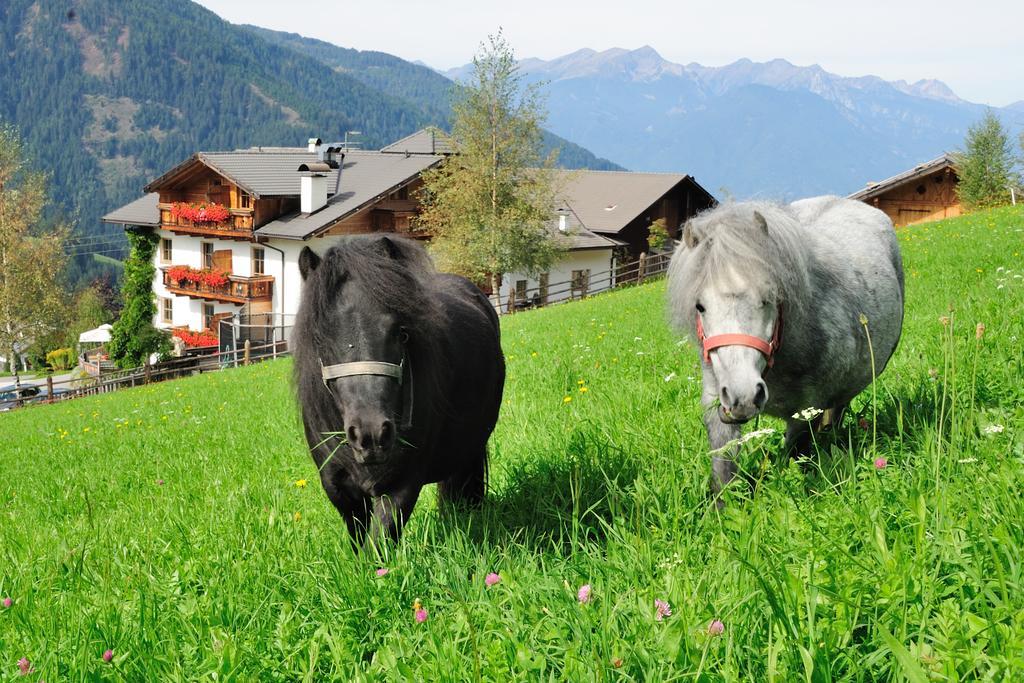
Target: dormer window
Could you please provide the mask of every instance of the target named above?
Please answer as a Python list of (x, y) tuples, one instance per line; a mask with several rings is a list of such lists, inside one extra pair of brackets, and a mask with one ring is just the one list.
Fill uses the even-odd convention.
[(239, 207), (243, 209), (247, 209), (252, 208), (252, 200), (251, 195), (245, 192), (239, 192)]

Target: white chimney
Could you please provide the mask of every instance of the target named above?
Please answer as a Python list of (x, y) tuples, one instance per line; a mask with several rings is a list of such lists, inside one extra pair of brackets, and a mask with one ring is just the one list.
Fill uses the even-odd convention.
[(322, 143), (321, 139), (317, 138), (309, 138), (307, 148), (308, 152), (313, 153), (318, 153), (320, 147)]
[(300, 176), (300, 211), (304, 214), (310, 214), (322, 208), (327, 203), (328, 177), (331, 168), (327, 163), (321, 162), (302, 163), (298, 169)]

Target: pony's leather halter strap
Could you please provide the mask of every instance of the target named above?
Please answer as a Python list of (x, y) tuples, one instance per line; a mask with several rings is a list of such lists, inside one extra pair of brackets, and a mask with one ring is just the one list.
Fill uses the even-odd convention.
[[(400, 387), (402, 387), (407, 366), (405, 354), (399, 364), (379, 361), (358, 361), (326, 365), (320, 360), (322, 379), (324, 386), (330, 389), (329, 381), (345, 377), (360, 376), (382, 376), (394, 378)], [(412, 368), (409, 364), (409, 380), (403, 398), (402, 428), (407, 429), (411, 427), (413, 418), (414, 398)]]
[(701, 345), (701, 350), (704, 361), (710, 363), (710, 352), (720, 347), (737, 345), (749, 347), (758, 351), (765, 357), (767, 367), (772, 367), (774, 362), (774, 356), (780, 346), (782, 322), (782, 311), (780, 305), (775, 322), (771, 340), (767, 341), (755, 336), (736, 333), (721, 334), (707, 337), (703, 328), (702, 319), (699, 312), (696, 317), (696, 327), (698, 340)]
[(321, 362), (321, 368), (323, 381), (326, 387), (329, 380), (345, 377), (367, 375), (373, 375), (394, 377), (401, 386), (403, 380), (404, 368), (404, 359), (398, 364), (376, 361), (362, 361), (325, 365)]

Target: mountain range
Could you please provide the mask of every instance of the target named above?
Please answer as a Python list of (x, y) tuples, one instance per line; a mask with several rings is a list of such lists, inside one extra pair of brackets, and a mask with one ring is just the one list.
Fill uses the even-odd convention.
[[(100, 224), (102, 214), (136, 197), (146, 182), (198, 150), (218, 150), (259, 145), (301, 145), (311, 135), (334, 141), (357, 129), (361, 146), (375, 148), (429, 124), (448, 127), (450, 94), (467, 67), (443, 74), (383, 52), (358, 51), (297, 35), (230, 23), (189, 0), (2, 0), (0, 10), (0, 123), (18, 127), (34, 165), (50, 173), (55, 210), (75, 220), (72, 283), (84, 281), (105, 267), (103, 255), (124, 255), (122, 231)], [(983, 114), (983, 106), (964, 101), (939, 81), (888, 82), (876, 77), (849, 78), (779, 60), (763, 63), (741, 60), (724, 67), (674, 64), (648, 46), (637, 50), (581, 50), (553, 60), (525, 59), (520, 65), (528, 81), (545, 82), (549, 110), (547, 147), (560, 149), (560, 165), (576, 168), (688, 172), (717, 196), (790, 198), (824, 192), (847, 193), (960, 145), (968, 125)], [(1014, 126), (1024, 119), (1023, 100), (999, 111)]]
[[(528, 81), (546, 83), (550, 129), (632, 170), (689, 172), (716, 195), (788, 199), (822, 193), (850, 194), (872, 180), (880, 180), (960, 146), (969, 125), (983, 116), (985, 106), (965, 101), (939, 80), (887, 81), (875, 76), (843, 77), (817, 66), (797, 66), (781, 59), (758, 63), (745, 58), (722, 67), (672, 63), (648, 46), (637, 49), (581, 50), (552, 60), (524, 59), (519, 64)], [(998, 111), (1012, 128), (1020, 128), (1024, 100)], [(468, 74), (469, 65), (444, 72), (457, 81)]]
[[(446, 126), (448, 112), (443, 94), (451, 82), (430, 70), (380, 53), (359, 53), (329, 46), (324, 55), (285, 37), (267, 40), (250, 29), (229, 23), (190, 0), (1, 0), (0, 11), (0, 123), (17, 127), (33, 164), (50, 174), (54, 211), (70, 218), (78, 226), (72, 244), (72, 284), (86, 281), (104, 269), (103, 255), (123, 256), (125, 243), (122, 231), (100, 224), (102, 214), (138, 196), (147, 182), (198, 150), (222, 150), (257, 145), (278, 146), (303, 145), (310, 136), (339, 141), (347, 131), (363, 131), (359, 140), (366, 148), (376, 148), (430, 124)], [(575, 145), (549, 135), (549, 144), (562, 146), (561, 164), (571, 167), (616, 168)]]

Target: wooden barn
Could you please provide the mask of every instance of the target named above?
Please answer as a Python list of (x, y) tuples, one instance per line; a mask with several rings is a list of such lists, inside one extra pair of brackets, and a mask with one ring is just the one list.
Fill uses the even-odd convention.
[(937, 220), (960, 215), (962, 211), (956, 191), (958, 179), (952, 155), (946, 154), (931, 161), (920, 164), (914, 168), (880, 182), (871, 182), (862, 190), (850, 195), (851, 199), (860, 200), (882, 210), (890, 217), (896, 227)]

